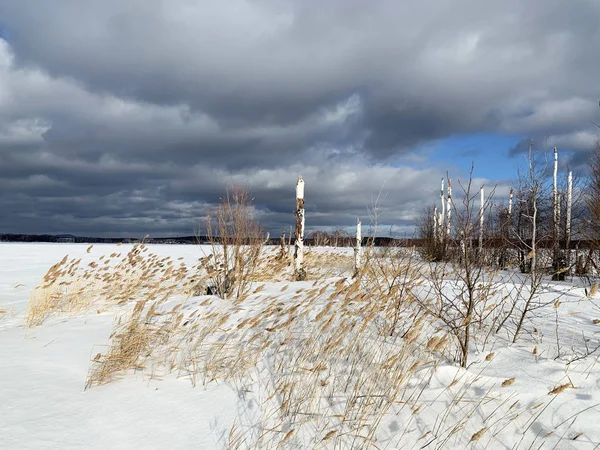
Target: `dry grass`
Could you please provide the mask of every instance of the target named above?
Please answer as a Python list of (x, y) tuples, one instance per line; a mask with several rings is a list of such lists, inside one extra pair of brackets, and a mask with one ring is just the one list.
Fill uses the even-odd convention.
[(293, 270), (292, 265), (292, 259), (287, 253), (283, 254), (277, 249), (272, 248), (270, 249), (265, 249), (257, 265), (257, 268), (251, 273), (247, 275), (250, 282), (277, 282), (289, 280)]
[(563, 392), (568, 388), (571, 387), (571, 383), (565, 383), (567, 384), (560, 385), (548, 392), (548, 395), (557, 395)]
[(515, 377), (508, 379), (503, 382), (502, 383), (501, 385), (503, 388), (506, 387), (513, 385), (515, 381)]
[[(132, 313), (117, 323), (113, 332), (113, 342), (105, 353), (96, 355), (90, 369), (87, 386), (105, 383), (132, 370), (154, 377), (173, 373), (190, 378), (194, 385), (222, 381), (236, 384), (240, 391), (252, 390), (248, 383), (259, 383), (263, 394), (260, 399), (261, 420), (258, 426), (238, 423), (230, 430), (229, 448), (274, 448), (282, 446), (298, 447), (367, 448), (372, 446), (380, 423), (392, 407), (397, 413), (405, 410), (409, 418), (406, 427), (419, 415), (427, 413), (428, 405), (419, 403), (438, 360), (448, 352), (449, 339), (446, 333), (438, 333), (413, 297), (420, 283), (408, 260), (394, 261), (382, 257), (377, 259), (377, 265), (363, 271), (354, 279), (315, 280), (309, 288), (293, 288), (294, 284), (285, 284), (281, 289), (287, 299), (261, 292), (260, 286), (252, 294), (231, 302), (212, 297), (206, 298), (190, 313), (182, 314), (182, 303), (169, 311), (163, 311), (151, 297), (138, 301)], [(436, 442), (454, 442), (462, 436), (467, 423), (484, 404), (481, 398), (466, 412), (456, 399), (468, 396), (465, 386), (455, 394), (450, 387), (445, 390), (449, 397), (446, 416), (469, 415), (463, 422), (450, 426), (434, 425), (429, 436)], [(261, 266), (268, 274), (275, 270), (288, 271), (287, 265), (267, 256)], [(314, 262), (323, 265), (327, 258), (319, 256)], [(261, 279), (267, 280), (265, 272), (257, 271)], [(481, 426), (469, 434), (474, 437)]]
[[(282, 258), (276, 250), (264, 252), (248, 280), (257, 286), (233, 301), (211, 296), (173, 298), (173, 294), (196, 292), (209, 275), (206, 258), (190, 270), (167, 259), (148, 254), (140, 244), (113, 265), (98, 261), (81, 272), (77, 261), (65, 259), (49, 270), (39, 291), (60, 293), (46, 304), (39, 293), (30, 310), (35, 324), (58, 312), (73, 312), (114, 305), (129, 305), (130, 311), (117, 318), (109, 347), (92, 357), (86, 387), (104, 384), (135, 371), (154, 378), (172, 374), (190, 379), (193, 385), (227, 381), (241, 392), (254, 392), (260, 414), (242, 410), (227, 439), (227, 448), (381, 448), (376, 435), (391, 412), (398, 422), (399, 431), (384, 445), (390, 448), (408, 442), (432, 448), (483, 448), (495, 444), (506, 427), (519, 426), (526, 430), (550, 404), (543, 398), (527, 409), (520, 408), (510, 388), (515, 378), (499, 383), (497, 379), (482, 380), (482, 376), (458, 368), (452, 381), (438, 386), (434, 380), (445, 361), (451, 361), (456, 350), (454, 336), (417, 300), (427, 292), (425, 275), (409, 252), (393, 250), (367, 255), (365, 268), (353, 279), (352, 256), (308, 251), (305, 258), (312, 279), (302, 283), (287, 282), (294, 274), (287, 256)], [(484, 366), (494, 362), (495, 352), (482, 356)], [(572, 385), (554, 387), (548, 394), (557, 395)], [(68, 276), (85, 284), (61, 284)], [(82, 299), (71, 293), (83, 291), (86, 295)], [(266, 290), (264, 283), (281, 283)], [(415, 429), (423, 439), (413, 439)]]
[(111, 335), (112, 342), (105, 354), (97, 353), (93, 359), (93, 363), (88, 374), (87, 387), (104, 384), (112, 380), (116, 375), (125, 373), (128, 369), (139, 370), (147, 369), (146, 358), (153, 353), (156, 359), (156, 352), (162, 345), (170, 340), (170, 334), (180, 326), (184, 315), (179, 312), (182, 305), (178, 304), (172, 309), (164, 313), (158, 310), (160, 303), (148, 299), (137, 301), (131, 313), (117, 320), (114, 331)]
[[(399, 398), (411, 376), (433, 362), (433, 355), (443, 348), (446, 341), (439, 336), (434, 346), (421, 341), (421, 330), (427, 322), (416, 310), (397, 320), (404, 333), (384, 338), (391, 328), (386, 324), (399, 308), (397, 292), (393, 290), (385, 302), (372, 301), (380, 294), (372, 280), (365, 276), (352, 281), (342, 278), (337, 281), (313, 281), (311, 288), (286, 290), (287, 301), (264, 294), (259, 290), (233, 303), (213, 297), (202, 300), (202, 306), (185, 315), (172, 311), (165, 313), (148, 298), (137, 303), (132, 314), (117, 323), (109, 350), (94, 357), (88, 379), (88, 386), (104, 383), (131, 370), (144, 370), (149, 377), (172, 372), (190, 377), (194, 384), (223, 380), (244, 385), (252, 374), (259, 379), (266, 393), (261, 405), (264, 423), (260, 431), (232, 429), (230, 435), (231, 447), (236, 448), (242, 442), (265, 448), (286, 444), (293, 445), (299, 435), (310, 434), (314, 446), (323, 442), (342, 447), (365, 447), (373, 439), (378, 423)], [(263, 260), (265, 271), (288, 270), (287, 264), (272, 257)], [(322, 265), (327, 259), (319, 255), (311, 261)], [(412, 304), (408, 296), (406, 312)], [(284, 425), (294, 423), (293, 430)], [(328, 257), (337, 263), (340, 259)]]
[(315, 250), (309, 248), (305, 250), (305, 268), (311, 279), (324, 279), (343, 276), (346, 276), (353, 271), (353, 265), (354, 263), (353, 256), (336, 251), (329, 251)]
[[(406, 433), (414, 422), (424, 420), (439, 408), (439, 400), (429, 403), (423, 398), (439, 360), (452, 353), (448, 348), (453, 341), (443, 330), (438, 332), (414, 298), (422, 282), (406, 258), (400, 262), (378, 258), (377, 265), (364, 269), (356, 279), (344, 278), (313, 281), (310, 287), (299, 288), (293, 283), (284, 284), (276, 294), (263, 293), (261, 284), (249, 295), (234, 303), (213, 297), (203, 299), (190, 313), (162, 312), (149, 300), (115, 328), (113, 343), (107, 352), (98, 356), (90, 369), (89, 386), (105, 382), (131, 370), (143, 370), (147, 376), (160, 376), (170, 373), (189, 377), (193, 384), (206, 384), (216, 381), (226, 381), (237, 386), (239, 391), (253, 391), (253, 384), (261, 385), (259, 424), (237, 423), (230, 429), (228, 448), (322, 447), (333, 448), (371, 448), (375, 443), (375, 435), (384, 417), (392, 410), (406, 418), (401, 434)], [(491, 384), (487, 388), (490, 394), (473, 398), (469, 390), (478, 377), (467, 379), (456, 379), (441, 392), (446, 406), (439, 421), (432, 424), (424, 441), (436, 442), (436, 448), (492, 439), (517, 416), (511, 397), (495, 402)], [(279, 279), (290, 273), (288, 265), (272, 255), (265, 258), (256, 279), (269, 282), (268, 273)]]
[(44, 320), (56, 314), (75, 314), (95, 310), (100, 310), (116, 305), (121, 305), (144, 298), (165, 299), (175, 294), (190, 293), (195, 285), (200, 282), (202, 277), (200, 267), (193, 268), (191, 272), (182, 261), (178, 264), (169, 257), (161, 258), (157, 254), (147, 253), (148, 249), (145, 244), (135, 244), (127, 254), (114, 253), (107, 257), (103, 255), (85, 266), (81, 265), (81, 259), (69, 259), (68, 255), (50, 269), (43, 278), (42, 283), (34, 289), (29, 300), (26, 320), (27, 326), (32, 327), (42, 324)]

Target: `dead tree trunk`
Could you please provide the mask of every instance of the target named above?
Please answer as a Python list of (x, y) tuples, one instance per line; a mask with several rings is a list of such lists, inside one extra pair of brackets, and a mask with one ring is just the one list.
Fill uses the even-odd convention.
[(480, 189), (480, 206), (479, 229), (479, 254), (480, 258), (483, 258), (483, 249), (484, 227), (484, 205), (485, 207), (484, 198), (484, 188), (483, 185)]
[(553, 270), (552, 279), (556, 281), (564, 280), (564, 273), (563, 269), (564, 263), (562, 260), (560, 249), (560, 199), (558, 191), (558, 182), (557, 178), (558, 170), (558, 154), (557, 149), (555, 146), (554, 151), (553, 189), (553, 265), (552, 263)]
[(285, 231), (281, 233), (280, 248), (280, 258), (283, 259), (286, 257), (286, 246)]
[(440, 231), (440, 237), (443, 241), (444, 230), (445, 218), (445, 201), (444, 182), (444, 178), (442, 178), (441, 181), (441, 189), (440, 194), (441, 204), (440, 219), (439, 223)]
[(572, 208), (572, 200), (573, 182), (572, 171), (569, 171), (568, 175), (567, 186), (567, 204), (565, 231), (565, 238), (566, 242), (565, 246), (566, 254), (566, 261), (568, 269), (568, 276), (571, 272), (571, 230)]
[(304, 231), (305, 221), (304, 198), (304, 182), (301, 176), (299, 176), (296, 187), (296, 218), (295, 241), (295, 250), (294, 254), (295, 268), (295, 277), (297, 281), (304, 280), (306, 276), (304, 268), (303, 254), (304, 246)]
[(500, 269), (506, 269), (509, 265), (509, 251), (511, 245), (510, 241), (511, 237), (512, 217), (513, 200), (514, 192), (513, 188), (511, 188), (509, 194), (508, 206), (506, 211), (506, 215), (502, 219), (500, 233), (500, 238), (504, 240), (501, 249), (499, 259), (499, 265)]
[(452, 201), (452, 191), (451, 180), (448, 176), (447, 179), (448, 179), (447, 194), (446, 214), (447, 218), (446, 235), (446, 240), (449, 240), (451, 235), (451, 223)]
[(553, 216), (555, 247), (556, 249), (556, 241), (558, 237), (559, 231), (558, 205), (558, 188), (557, 183), (558, 161), (558, 156), (557, 149), (555, 146), (554, 151), (554, 159), (553, 182)]
[(361, 225), (360, 219), (357, 218), (356, 233), (356, 241), (354, 251), (354, 276), (356, 277), (360, 271), (361, 265), (361, 244), (362, 240)]

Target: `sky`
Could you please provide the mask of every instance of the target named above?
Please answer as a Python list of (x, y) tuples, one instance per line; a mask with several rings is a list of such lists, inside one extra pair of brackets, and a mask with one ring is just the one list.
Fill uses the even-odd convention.
[(277, 236), (294, 222), (296, 178), (301, 174), (306, 184), (306, 230), (353, 226), (357, 217), (369, 225), (376, 204), (379, 227), (410, 234), (422, 209), (436, 201), (441, 177), (448, 171), (452, 178), (465, 180), (474, 161), (476, 185), (496, 186), (499, 198), (508, 191), (533, 139), (536, 153), (559, 147), (562, 169), (583, 170), (598, 137), (600, 118), (600, 3), (596, 0), (545, 0), (485, 2), (478, 0), (227, 0), (164, 0), (83, 2), (79, 0), (0, 0), (0, 233), (42, 233), (105, 236), (186, 236), (202, 230), (205, 217), (233, 183), (247, 187), (254, 199), (256, 213), (264, 227)]

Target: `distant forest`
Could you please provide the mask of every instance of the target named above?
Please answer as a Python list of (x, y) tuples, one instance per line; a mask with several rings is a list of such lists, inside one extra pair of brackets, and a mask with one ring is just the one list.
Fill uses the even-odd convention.
[[(135, 238), (87, 237), (68, 235), (59, 235), (9, 234), (0, 234), (0, 242), (61, 243), (81, 243), (89, 244), (104, 243), (108, 244), (127, 243), (170, 244), (174, 245), (189, 244), (194, 245), (210, 243), (209, 238), (204, 236), (157, 237)], [(395, 246), (400, 247), (424, 247), (428, 243), (426, 238), (363, 237), (362, 242), (363, 246), (373, 245), (377, 247)], [(308, 246), (343, 247), (354, 247), (356, 239), (347, 235), (331, 239), (323, 239), (323, 235), (328, 236), (323, 232), (319, 232), (303, 241)], [(590, 249), (593, 243), (588, 240), (571, 240), (571, 249)], [(499, 248), (507, 243), (502, 240), (491, 240), (486, 241), (484, 246), (488, 248)], [(280, 245), (281, 237), (270, 238), (266, 241), (266, 245)], [(550, 248), (552, 244), (548, 239), (548, 242), (542, 241), (538, 244), (543, 248)], [(515, 241), (511, 243), (516, 248), (520, 248), (520, 243)], [(294, 244), (294, 238), (285, 240)]]
[[(89, 237), (69, 235), (52, 235), (44, 234), (40, 235), (32, 234), (0, 234), (0, 242), (27, 242), (50, 243), (87, 243), (91, 244), (98, 243), (114, 244), (119, 243), (137, 243), (144, 242), (150, 244), (209, 244), (209, 237), (203, 236), (155, 237), (138, 238), (128, 237)], [(355, 243), (355, 239), (347, 235), (338, 237), (330, 242), (323, 239), (323, 232), (316, 234), (315, 238), (311, 237), (305, 239), (305, 245), (314, 246), (352, 247)], [(392, 245), (401, 246), (405, 246), (420, 245), (420, 239), (396, 239), (388, 237), (377, 237), (373, 239), (373, 245), (378, 246), (388, 246)], [(278, 237), (274, 238), (269, 238), (266, 242), (267, 245), (280, 245), (281, 238)], [(371, 240), (370, 238), (363, 238), (364, 244), (369, 244)], [(294, 238), (292, 238), (290, 243), (294, 244)], [(214, 239), (218, 241), (218, 236)]]

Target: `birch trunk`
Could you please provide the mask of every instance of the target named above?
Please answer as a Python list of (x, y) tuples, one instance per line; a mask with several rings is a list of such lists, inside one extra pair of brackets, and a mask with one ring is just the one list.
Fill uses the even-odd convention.
[(441, 204), (441, 208), (440, 215), (441, 215), (439, 223), (440, 231), (440, 239), (443, 240), (443, 236), (444, 232), (443, 232), (445, 221), (445, 200), (444, 183), (444, 179), (442, 176), (441, 183), (441, 189), (440, 194)]
[(512, 187), (510, 190), (509, 196), (508, 211), (506, 222), (506, 237), (509, 242), (511, 235), (512, 219), (512, 215), (513, 203), (514, 191)]
[(300, 281), (304, 279), (305, 275), (303, 259), (304, 241), (305, 214), (304, 205), (304, 182), (301, 176), (299, 176), (296, 187), (296, 219), (295, 242), (295, 251), (294, 255), (295, 265), (295, 272), (296, 280)]
[(451, 234), (451, 223), (452, 201), (452, 191), (451, 180), (452, 179), (448, 178), (447, 195), (446, 215), (447, 217), (446, 238), (449, 239)]
[(571, 230), (572, 208), (572, 198), (573, 184), (572, 171), (569, 171), (568, 175), (567, 192), (567, 204), (565, 234), (566, 241), (567, 263), (570, 273), (571, 249)]
[(552, 280), (560, 280), (561, 276), (559, 271), (562, 269), (560, 261), (560, 234), (559, 203), (558, 185), (557, 181), (558, 167), (558, 155), (557, 148), (554, 146), (554, 159), (553, 182), (553, 227), (554, 225), (553, 234), (553, 271)]
[(558, 194), (557, 176), (558, 170), (558, 154), (556, 146), (554, 149), (554, 160), (553, 183), (553, 203), (554, 231), (555, 249), (557, 248), (558, 244), (559, 231)]
[(356, 240), (354, 252), (354, 276), (357, 276), (360, 270), (361, 264), (361, 244), (362, 240), (361, 225), (360, 219), (357, 218), (356, 233)]
[(511, 233), (512, 221), (512, 216), (513, 200), (514, 192), (513, 188), (510, 188), (507, 212), (506, 216), (502, 225), (502, 238), (505, 239), (505, 242), (502, 249), (500, 259), (500, 266), (503, 270), (508, 267), (509, 259), (509, 253)]
[(479, 234), (479, 255), (482, 256), (483, 250), (484, 227), (484, 209), (485, 205), (484, 200), (484, 189), (482, 186), (480, 189), (480, 201)]

